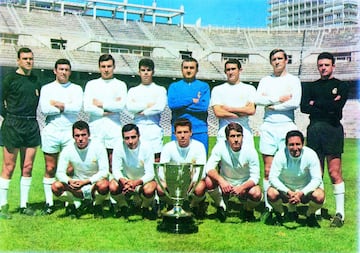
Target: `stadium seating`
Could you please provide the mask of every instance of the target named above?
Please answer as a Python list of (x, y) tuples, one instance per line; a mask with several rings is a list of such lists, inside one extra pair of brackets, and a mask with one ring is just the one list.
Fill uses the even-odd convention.
[[(29, 12), (23, 5), (0, 4), (0, 36), (1, 40), (0, 55), (0, 66), (16, 67), (16, 50), (23, 45), (31, 47), (35, 55), (35, 67), (39, 69), (52, 69), (56, 58), (68, 58), (72, 63), (72, 70), (87, 73), (93, 73), (98, 72), (97, 58), (103, 53), (108, 52), (114, 55), (116, 62), (116, 74), (133, 76), (137, 75), (137, 65), (139, 60), (144, 57), (146, 51), (155, 62), (157, 77), (172, 78), (181, 78), (180, 66), (182, 57), (181, 52), (189, 52), (199, 60), (199, 69), (198, 78), (208, 81), (212, 86), (225, 80), (225, 76), (223, 71), (224, 59), (230, 55), (240, 55), (245, 58), (241, 75), (241, 80), (256, 85), (262, 77), (270, 73), (272, 69), (268, 60), (268, 55), (271, 50), (279, 47), (285, 49), (291, 56), (291, 64), (288, 64), (288, 72), (298, 76), (304, 82), (308, 82), (318, 79), (318, 74), (315, 63), (317, 53), (324, 51), (330, 51), (344, 57), (336, 62), (336, 75), (339, 79), (351, 81), (356, 84), (360, 75), (359, 53), (360, 43), (360, 26), (355, 26), (328, 28), (314, 28), (301, 30), (261, 29), (209, 27), (199, 27), (192, 25), (181, 26), (128, 20), (125, 24), (123, 19), (100, 17), (95, 19), (91, 16), (66, 12), (63, 16), (56, 10), (33, 9)], [(359, 110), (359, 94), (352, 94), (352, 98), (346, 103), (344, 111), (344, 126), (347, 137), (360, 137), (357, 123), (360, 119)], [(251, 125), (256, 136), (262, 119), (262, 108), (258, 107), (257, 112), (251, 119)], [(307, 117), (297, 110), (295, 119), (301, 130), (305, 131), (308, 123)], [(217, 119), (209, 108), (209, 133), (215, 136), (217, 127)], [(61, 39), (66, 40), (66, 47), (53, 50), (50, 39)], [(169, 108), (163, 114), (162, 124), (165, 128), (165, 133), (169, 135)], [(123, 116), (125, 122), (129, 119), (125, 112)], [(118, 49), (112, 49), (110, 45), (117, 45)], [(117, 50), (123, 47), (127, 50), (123, 51)]]

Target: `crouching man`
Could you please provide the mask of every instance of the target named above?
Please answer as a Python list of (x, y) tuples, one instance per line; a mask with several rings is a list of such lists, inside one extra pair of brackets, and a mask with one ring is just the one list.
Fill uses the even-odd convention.
[[(297, 221), (298, 215), (295, 208), (299, 204), (308, 204), (308, 209), (306, 213), (306, 222), (309, 227), (320, 227), (315, 216), (315, 211), (322, 206), (325, 198), (320, 163), (316, 153), (311, 149), (304, 146), (304, 137), (302, 133), (297, 130), (287, 132), (285, 141), (286, 147), (276, 153), (270, 170), (269, 181), (271, 186), (267, 192), (269, 202), (275, 212), (276, 218), (273, 223), (277, 225), (282, 225), (284, 221)], [(286, 203), (288, 211), (285, 216), (284, 205)]]
[[(52, 190), (55, 196), (68, 203), (65, 214), (74, 218), (79, 218), (80, 214), (79, 210), (82, 200), (88, 200), (93, 201), (94, 207), (94, 217), (103, 217), (103, 211), (102, 204), (108, 195), (109, 189), (109, 184), (107, 179), (109, 166), (105, 147), (100, 143), (90, 139), (90, 134), (89, 125), (83, 121), (76, 121), (72, 127), (73, 137), (75, 141), (73, 145), (67, 145), (60, 154), (57, 173), (56, 172), (57, 181), (52, 184)], [(72, 177), (68, 176), (67, 170), (69, 164), (73, 168)]]
[[(226, 140), (217, 142), (213, 149), (210, 157), (206, 165), (207, 178), (206, 179), (206, 184), (209, 194), (213, 199), (217, 208), (217, 216), (221, 222), (225, 222), (227, 209), (226, 200), (232, 195), (237, 197), (244, 205), (244, 210), (243, 221), (255, 221), (254, 208), (259, 205), (262, 198), (262, 192), (261, 188), (258, 184), (260, 176), (260, 171), (258, 155), (253, 146), (243, 145), (243, 129), (240, 124), (232, 122), (225, 127)], [(217, 167), (221, 167), (218, 172)]]
[(116, 202), (116, 206), (111, 210), (114, 210), (113, 217), (122, 217), (127, 218), (129, 214), (129, 201), (132, 196), (136, 197), (140, 196), (140, 203), (143, 218), (156, 219), (157, 215), (157, 211), (153, 208), (156, 186), (156, 182), (154, 181), (153, 156), (153, 149), (145, 143), (140, 142), (139, 138), (140, 138), (139, 128), (134, 124), (128, 124), (122, 127), (123, 142), (114, 149), (112, 161), (113, 178), (110, 182), (110, 190), (111, 196)]

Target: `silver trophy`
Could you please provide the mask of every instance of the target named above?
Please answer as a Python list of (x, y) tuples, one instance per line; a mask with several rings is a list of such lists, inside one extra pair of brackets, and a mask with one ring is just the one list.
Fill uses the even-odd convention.
[(204, 165), (193, 164), (189, 163), (174, 164), (170, 163), (154, 163), (155, 179), (156, 181), (168, 198), (172, 201), (173, 207), (170, 211), (163, 213), (163, 221), (158, 225), (157, 229), (162, 232), (177, 233), (194, 233), (198, 231), (198, 228), (195, 224), (192, 214), (184, 210), (182, 206), (185, 199), (192, 193), (202, 177)]

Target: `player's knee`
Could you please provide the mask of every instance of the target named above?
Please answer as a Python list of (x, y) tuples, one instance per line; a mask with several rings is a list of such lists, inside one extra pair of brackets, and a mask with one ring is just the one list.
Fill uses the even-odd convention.
[(64, 184), (58, 181), (57, 181), (53, 183), (51, 187), (53, 194), (58, 197), (59, 196), (65, 191), (65, 186), (63, 185)]

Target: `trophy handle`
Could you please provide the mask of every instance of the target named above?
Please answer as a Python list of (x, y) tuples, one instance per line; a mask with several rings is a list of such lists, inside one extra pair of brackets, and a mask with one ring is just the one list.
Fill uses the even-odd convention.
[[(188, 195), (192, 194), (200, 181), (201, 180), (204, 168), (204, 165), (202, 164), (191, 164), (192, 177), (193, 179), (194, 174), (197, 176), (196, 181), (192, 180), (192, 181), (189, 187), (188, 191)], [(196, 173), (199, 172), (198, 174)], [(197, 170), (198, 168), (198, 172)]]
[(154, 163), (155, 180), (156, 182), (160, 187), (166, 196), (171, 199), (171, 197), (166, 189), (161, 182), (161, 180), (159, 176), (159, 173), (158, 172), (160, 167), (164, 167), (166, 165), (163, 163)]

